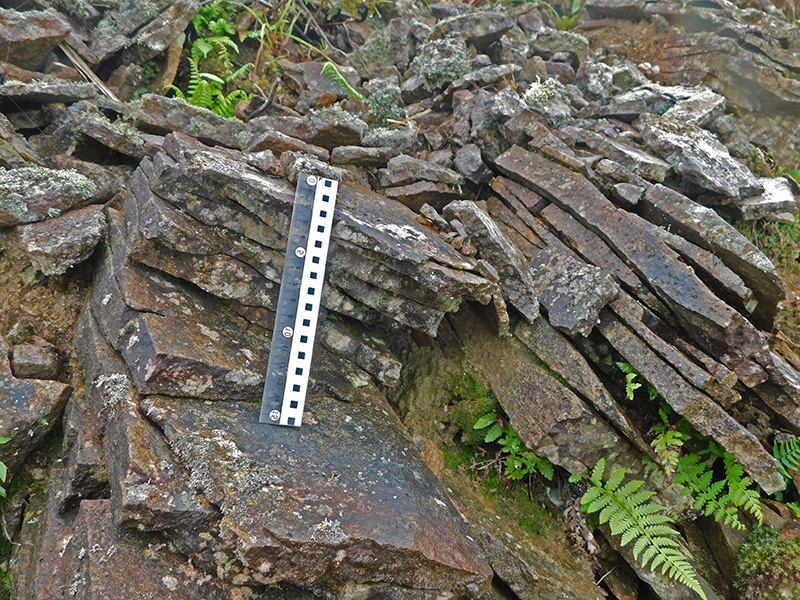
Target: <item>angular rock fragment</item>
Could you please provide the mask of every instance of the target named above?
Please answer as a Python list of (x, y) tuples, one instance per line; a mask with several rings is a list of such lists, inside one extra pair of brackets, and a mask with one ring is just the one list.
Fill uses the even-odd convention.
[(330, 153), (326, 149), (292, 137), (274, 129), (269, 123), (262, 122), (256, 123), (256, 118), (249, 123), (252, 136), (252, 142), (248, 148), (248, 152), (256, 152), (268, 150), (278, 154), (288, 151), (299, 152), (313, 156), (324, 161), (330, 160)]
[[(401, 430), (401, 425), (386, 403), (343, 403), (320, 396), (306, 405), (307, 424), (297, 431), (257, 424), (257, 406), (238, 403), (207, 404), (165, 397), (153, 397), (142, 400), (142, 410), (165, 433), (168, 443), (189, 472), (193, 482), (223, 513), (220, 530), (241, 561), (253, 567), (240, 583), (265, 583), (287, 581), (319, 589), (337, 586), (329, 577), (330, 569), (336, 569), (338, 580), (365, 583), (381, 581), (412, 588), (449, 590), (476, 598), (488, 585), (492, 572), (440, 485)], [(242, 568), (234, 564), (228, 568), (234, 573)]]
[(138, 101), (130, 105), (125, 117), (132, 120), (142, 129), (163, 135), (170, 132), (179, 131), (210, 144), (218, 144), (234, 148), (243, 148), (249, 146), (251, 135), (246, 125), (235, 119), (227, 119), (201, 107), (194, 106), (179, 98), (170, 98), (154, 94), (146, 94)]
[(735, 220), (754, 220), (763, 219), (773, 222), (793, 223), (798, 209), (797, 200), (788, 181), (782, 178), (760, 178), (759, 180), (765, 189), (761, 195), (744, 199), (740, 202), (722, 207), (726, 214)]
[(387, 147), (367, 148), (359, 146), (340, 146), (333, 149), (331, 153), (331, 163), (336, 165), (345, 164), (349, 164), (366, 167), (384, 167), (391, 158), (393, 154), (393, 150)]
[(97, 88), (94, 84), (62, 80), (54, 77), (49, 77), (25, 83), (17, 81), (5, 81), (0, 87), (0, 98), (8, 98), (19, 103), (39, 103), (43, 104), (60, 103), (69, 103), (97, 97)]
[(443, 216), (448, 219), (457, 219), (464, 224), (470, 238), (480, 250), (482, 258), (494, 266), (500, 276), (500, 284), (509, 301), (529, 322), (533, 322), (539, 315), (539, 305), (535, 292), (535, 284), (532, 272), (524, 257), (489, 215), (472, 201), (455, 201), (444, 207)]
[(251, 130), (255, 133), (261, 125), (263, 119), (278, 131), (284, 134), (330, 150), (338, 146), (359, 145), (368, 129), (367, 124), (359, 118), (342, 109), (338, 105), (309, 113), (302, 117), (265, 117), (256, 119), (248, 124)]
[(479, 51), (483, 51), (492, 43), (497, 40), (513, 26), (513, 21), (507, 13), (498, 11), (475, 11), (446, 18), (437, 23), (431, 34), (431, 39), (436, 39), (448, 36), (450, 34), (457, 34), (464, 38), (468, 44), (474, 45)]
[(65, 39), (71, 30), (67, 20), (54, 11), (41, 11), (35, 10), (21, 11), (0, 9), (0, 45), (3, 49), (3, 60), (10, 62), (26, 69), (36, 70), (43, 64), (55, 46)]
[(92, 202), (97, 192), (97, 187), (90, 179), (73, 170), (57, 170), (36, 166), (26, 166), (14, 169), (0, 169), (0, 227), (7, 227), (20, 224), (31, 223), (60, 216), (62, 212), (74, 207)]
[(61, 275), (73, 266), (82, 262), (90, 256), (96, 246), (106, 233), (106, 220), (102, 206), (96, 205), (69, 212), (62, 216), (39, 223), (21, 226), (19, 230), (20, 238), (35, 268), (46, 275)]
[(667, 162), (646, 153), (638, 148), (590, 131), (584, 131), (582, 141), (588, 148), (614, 161), (638, 176), (651, 181), (661, 182), (672, 173), (672, 168)]
[(701, 188), (722, 196), (724, 200), (737, 200), (763, 192), (763, 186), (753, 174), (730, 156), (727, 149), (708, 132), (695, 126), (656, 115), (645, 113), (640, 118), (636, 125), (642, 134), (647, 148), (671, 164), (676, 172)]
[(24, 344), (18, 344), (13, 347), (13, 353), (11, 357), (11, 367), (15, 377), (22, 379), (56, 379), (60, 373), (61, 365), (61, 360), (52, 345), (41, 339), (37, 339), (34, 343)]
[(388, 163), (387, 168), (393, 171), (401, 171), (408, 170), (418, 179), (427, 181), (444, 183), (445, 184), (459, 186), (465, 183), (464, 178), (458, 173), (450, 169), (433, 164), (426, 161), (414, 158), (404, 154), (401, 154), (392, 158)]
[(476, 144), (467, 144), (458, 150), (454, 160), (454, 164), (457, 170), (473, 183), (485, 183), (491, 178), (492, 172), (487, 168), (482, 159), (480, 150)]
[(708, 89), (704, 89), (690, 97), (680, 100), (663, 114), (664, 117), (683, 123), (699, 127), (704, 127), (725, 111), (726, 103), (725, 98)]
[(535, 273), (534, 285), (542, 305), (547, 310), (548, 320), (553, 326), (571, 336), (579, 334), (585, 337), (592, 331), (604, 306), (617, 297), (620, 288), (611, 275), (603, 272), (596, 266), (588, 264), (569, 253), (562, 251), (557, 246), (549, 246), (534, 257), (530, 264)]
[(13, 375), (9, 361), (9, 349), (4, 340), (0, 337), (0, 437), (8, 437), (12, 439), (0, 447), (0, 462), (6, 464), (10, 478), (23, 463), (27, 455), (40, 444), (43, 439), (57, 423), (65, 403), (72, 391), (72, 387), (55, 381), (31, 379), (19, 379)]

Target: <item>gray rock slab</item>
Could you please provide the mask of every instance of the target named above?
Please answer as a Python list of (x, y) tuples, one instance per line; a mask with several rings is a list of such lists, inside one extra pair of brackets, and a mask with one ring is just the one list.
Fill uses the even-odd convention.
[(210, 110), (192, 105), (181, 99), (152, 94), (146, 94), (138, 101), (129, 105), (125, 117), (131, 120), (140, 128), (146, 131), (163, 135), (176, 130), (210, 144), (220, 144), (227, 147), (242, 148), (249, 146), (251, 135), (246, 125), (237, 119), (228, 119), (214, 113)]
[(13, 101), (28, 103), (50, 104), (55, 103), (69, 103), (96, 97), (98, 93), (97, 87), (91, 83), (87, 83), (63, 80), (53, 77), (49, 77), (38, 80), (33, 80), (29, 82), (7, 81), (0, 86), (0, 98), (8, 98)]
[(443, 216), (448, 219), (458, 219), (464, 226), (473, 243), (479, 248), (483, 259), (490, 263), (499, 274), (501, 288), (509, 301), (529, 322), (533, 322), (539, 315), (539, 303), (535, 293), (535, 286), (533, 274), (524, 256), (487, 212), (471, 201), (454, 201), (446, 206), (443, 211)]
[(290, 581), (307, 586), (322, 586), (334, 569), (339, 580), (366, 583), (383, 581), (412, 588), (439, 589), (475, 597), (488, 587), (492, 572), (449, 499), (416, 450), (387, 403), (345, 403), (322, 397), (306, 404), (305, 424), (299, 429), (263, 426), (257, 422), (258, 406), (236, 403), (206, 405), (176, 398), (152, 397), (142, 400), (141, 409), (164, 433), (170, 446), (190, 474), (192, 484), (220, 508), (223, 516), (219, 529), (240, 560), (250, 565), (261, 583)]
[(481, 152), (477, 145), (473, 144), (468, 144), (457, 150), (454, 160), (454, 164), (457, 170), (469, 180), (474, 183), (485, 183), (491, 178), (492, 173), (485, 164), (482, 159)]
[(21, 11), (0, 9), (0, 46), (5, 49), (3, 59), (26, 69), (34, 70), (40, 68), (55, 46), (66, 38), (71, 31), (71, 27), (66, 19), (54, 11), (43, 11), (35, 10)]
[(75, 206), (89, 203), (94, 200), (98, 188), (90, 179), (74, 170), (60, 170), (36, 166), (24, 166), (16, 169), (0, 169), (0, 227), (36, 222), (55, 217)]
[(667, 162), (651, 155), (636, 147), (591, 131), (584, 131), (582, 142), (590, 149), (616, 162), (636, 175), (651, 181), (662, 182), (672, 173), (672, 167)]
[(11, 357), (11, 366), (15, 377), (22, 379), (57, 379), (61, 366), (61, 360), (52, 345), (42, 340), (38, 340), (34, 343), (14, 345)]
[(785, 298), (784, 284), (771, 261), (741, 233), (711, 209), (700, 205), (679, 193), (664, 186), (656, 186), (651, 188), (640, 201), (642, 215), (653, 223), (667, 228), (699, 246), (712, 252), (741, 277), (754, 294), (758, 302), (754, 312), (755, 318), (766, 327), (771, 325), (777, 310), (777, 304)]
[(438, 182), (457, 186), (465, 183), (464, 177), (451, 169), (430, 163), (404, 154), (401, 154), (390, 159), (386, 168), (395, 171), (409, 170), (417, 179), (434, 182)]
[(768, 221), (777, 222), (793, 223), (797, 212), (797, 200), (788, 181), (783, 178), (759, 178), (765, 190), (761, 195), (747, 198), (735, 204), (724, 206), (727, 213), (736, 220), (753, 220), (764, 219)]
[(497, 160), (498, 167), (510, 177), (530, 186), (534, 190), (550, 199), (604, 239), (614, 251), (634, 268), (637, 273), (670, 308), (682, 323), (688, 335), (711, 352), (723, 354), (727, 351), (740, 353), (746, 362), (755, 366), (768, 350), (763, 334), (737, 312), (714, 295), (687, 265), (678, 259), (678, 255), (664, 244), (652, 224), (637, 216), (617, 208), (582, 176), (536, 154), (514, 147)]
[(724, 97), (708, 89), (702, 89), (690, 97), (680, 100), (663, 114), (664, 117), (683, 123), (699, 127), (704, 127), (717, 117), (725, 112), (726, 102)]
[(461, 36), (470, 44), (474, 45), (479, 51), (483, 51), (493, 42), (497, 40), (513, 26), (514, 22), (506, 12), (479, 10), (446, 18), (438, 22), (431, 33), (431, 39), (436, 39), (453, 34)]
[(652, 114), (644, 113), (636, 124), (644, 139), (647, 148), (673, 166), (675, 172), (704, 189), (734, 201), (763, 192), (763, 186), (755, 175), (730, 156), (729, 151), (708, 132), (693, 125)]
[(46, 275), (61, 275), (69, 269), (89, 258), (97, 245), (106, 233), (107, 225), (102, 205), (96, 205), (71, 211), (62, 216), (42, 222), (21, 226), (18, 231), (22, 242), (35, 268)]
[(535, 272), (534, 285), (542, 306), (546, 309), (549, 323), (556, 328), (571, 336), (579, 334), (585, 337), (589, 335), (597, 322), (599, 314), (603, 307), (618, 296), (619, 286), (611, 275), (569, 253), (562, 251), (556, 246), (548, 246), (534, 257), (530, 264)]
[(385, 167), (394, 153), (392, 149), (387, 147), (367, 148), (359, 146), (339, 146), (331, 151), (331, 163), (336, 165), (343, 164), (349, 164), (366, 167)]

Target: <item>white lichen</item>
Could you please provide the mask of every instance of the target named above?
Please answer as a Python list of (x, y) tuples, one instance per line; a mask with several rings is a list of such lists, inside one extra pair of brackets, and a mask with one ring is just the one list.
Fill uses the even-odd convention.
[(326, 518), (320, 523), (312, 527), (312, 532), (311, 539), (318, 543), (330, 545), (337, 545), (347, 543), (350, 538), (342, 531), (339, 520), (331, 520)]
[(528, 90), (524, 93), (523, 98), (526, 104), (532, 108), (542, 108), (551, 101), (557, 98), (563, 98), (566, 91), (563, 85), (558, 79), (554, 78), (547, 79), (542, 83), (538, 77), (536, 81), (532, 83)]

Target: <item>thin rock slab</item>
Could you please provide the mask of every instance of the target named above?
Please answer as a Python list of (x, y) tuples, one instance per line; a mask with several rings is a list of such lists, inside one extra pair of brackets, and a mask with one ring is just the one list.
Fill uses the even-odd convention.
[(444, 218), (457, 219), (463, 224), (473, 242), (480, 250), (483, 258), (493, 266), (499, 275), (501, 288), (512, 305), (531, 323), (539, 316), (539, 303), (535, 293), (534, 276), (523, 255), (489, 214), (472, 201), (454, 201), (446, 206), (443, 211)]
[(785, 483), (778, 470), (778, 464), (774, 457), (762, 447), (754, 435), (741, 425), (715, 402), (687, 382), (669, 365), (659, 357), (648, 345), (608, 311), (604, 311), (597, 328), (614, 348), (648, 381), (653, 385), (676, 412), (688, 420), (701, 434), (710, 436), (726, 450), (731, 453), (754, 480), (769, 494), (785, 489)]
[(763, 192), (763, 186), (755, 175), (730, 156), (727, 149), (708, 132), (695, 126), (653, 114), (644, 113), (635, 125), (642, 134), (647, 148), (671, 164), (677, 173), (704, 189), (734, 201)]
[(468, 44), (474, 45), (479, 52), (485, 50), (493, 42), (497, 40), (515, 24), (506, 12), (497, 11), (479, 10), (446, 18), (439, 21), (431, 34), (430, 39), (437, 39), (455, 34), (465, 39)]
[(107, 225), (102, 206), (96, 205), (72, 211), (62, 216), (42, 222), (21, 226), (18, 231), (22, 242), (35, 268), (46, 275), (61, 275), (69, 269), (89, 258), (97, 245), (106, 233)]
[(205, 404), (176, 398), (152, 397), (142, 400), (141, 409), (164, 433), (170, 446), (190, 473), (191, 483), (223, 512), (219, 530), (235, 550), (238, 561), (247, 562), (258, 575), (258, 584), (285, 581), (316, 587), (331, 585), (330, 572), (336, 572), (336, 580), (364, 583), (383, 581), (412, 588), (445, 590), (477, 597), (488, 587), (492, 572), (449, 499), (408, 438), (387, 403), (343, 403), (321, 396), (307, 403), (303, 426), (299, 429), (267, 426), (257, 423), (258, 406), (239, 403)]
[(190, 135), (208, 144), (217, 144), (234, 148), (243, 148), (249, 145), (252, 135), (246, 125), (236, 119), (229, 119), (216, 114), (205, 108), (194, 106), (179, 98), (170, 98), (154, 94), (146, 94), (138, 101), (127, 106), (125, 118), (132, 121), (141, 129), (162, 135), (175, 131)]
[(733, 356), (728, 362), (736, 365), (736, 371), (747, 369), (761, 370), (757, 361), (765, 360), (768, 349), (764, 335), (737, 312), (714, 295), (696, 275), (693, 270), (679, 259), (677, 254), (665, 244), (653, 225), (638, 216), (616, 208), (603, 194), (582, 176), (540, 156), (515, 146), (496, 161), (500, 170), (551, 200), (603, 238), (619, 256), (624, 258), (678, 318), (688, 334), (711, 352)]
[(774, 265), (764, 254), (735, 228), (723, 219), (713, 210), (697, 203), (683, 195), (664, 186), (656, 185), (646, 192), (640, 202), (641, 214), (652, 223), (663, 227), (712, 252), (741, 277), (752, 291), (758, 303), (754, 310), (754, 317), (765, 327), (770, 327), (777, 312), (778, 303), (784, 299), (786, 293), (784, 285)]
[(796, 199), (789, 182), (784, 178), (759, 178), (765, 190), (761, 195), (743, 199), (740, 203), (720, 207), (725, 210), (726, 216), (730, 216), (734, 220), (754, 220), (763, 219), (774, 222), (794, 223), (798, 208)]
[(0, 86), (0, 98), (7, 98), (13, 101), (24, 103), (49, 104), (58, 103), (68, 103), (95, 98), (98, 92), (97, 88), (94, 84), (63, 80), (53, 77), (49, 77), (38, 80), (33, 80), (29, 82), (7, 81)]

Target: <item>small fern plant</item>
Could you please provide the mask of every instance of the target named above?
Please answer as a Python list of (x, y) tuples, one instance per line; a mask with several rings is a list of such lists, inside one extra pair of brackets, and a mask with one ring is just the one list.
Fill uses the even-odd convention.
[(350, 85), (340, 72), (335, 64), (330, 61), (326, 62), (321, 71), (323, 75), (329, 78), (334, 83), (348, 92), (348, 97), (356, 97), (360, 102), (364, 100), (363, 95)]
[[(0, 460), (0, 483), (5, 482), (7, 475), (7, 468), (5, 464)], [(12, 439), (9, 437), (0, 437), (0, 445), (8, 443)], [(6, 497), (6, 491), (4, 487), (0, 484), (0, 497)]]
[[(704, 516), (713, 516), (716, 522), (721, 522), (741, 531), (746, 528), (739, 518), (739, 509), (749, 512), (761, 524), (763, 520), (759, 490), (750, 487), (752, 483), (750, 478), (744, 476), (743, 468), (729, 452), (725, 451), (709, 439), (706, 450), (695, 453), (687, 453), (679, 458), (674, 482), (683, 485), (682, 495), (692, 495), (695, 501), (694, 509), (703, 511)], [(714, 480), (713, 466), (721, 457), (726, 478)]]
[(497, 442), (501, 447), (501, 452), (506, 455), (505, 468), (505, 476), (512, 480), (519, 480), (528, 475), (540, 474), (546, 479), (550, 481), (554, 478), (554, 465), (545, 457), (541, 457), (526, 447), (519, 436), (513, 429), (510, 423), (493, 410), (479, 418), (473, 425), (473, 429), (480, 430), (488, 428), (483, 442), (488, 443)]
[[(223, 38), (229, 43), (213, 42), (214, 38), (200, 39), (195, 41), (192, 47), (191, 56), (188, 60), (190, 71), (190, 77), (186, 93), (174, 85), (167, 86), (163, 89), (173, 91), (177, 97), (184, 99), (193, 105), (211, 110), (215, 113), (228, 118), (233, 117), (236, 104), (240, 101), (248, 101), (251, 96), (241, 89), (236, 89), (225, 95), (225, 89), (227, 85), (242, 77), (253, 67), (253, 63), (248, 63), (234, 70), (234, 66), (226, 49), (229, 45), (238, 52), (238, 48), (233, 41), (228, 38)], [(218, 51), (223, 50), (219, 55), (228, 74), (224, 78), (212, 73), (200, 72), (200, 62), (215, 46)]]
[(680, 535), (673, 527), (674, 521), (664, 513), (664, 507), (650, 500), (656, 493), (641, 489), (644, 481), (634, 480), (622, 485), (626, 469), (622, 467), (616, 470), (604, 482), (605, 458), (598, 461), (588, 478), (589, 488), (581, 499), (582, 511), (590, 514), (599, 513), (599, 524), (607, 524), (612, 534), (621, 537), (621, 547), (635, 541), (632, 554), (642, 565), (654, 571), (660, 566), (662, 573), (693, 590), (702, 600), (707, 600), (696, 573), (685, 554), (681, 550)]
[(658, 460), (664, 469), (667, 476), (667, 482), (672, 483), (676, 472), (678, 463), (684, 443), (690, 439), (690, 434), (684, 429), (686, 422), (682, 419), (675, 424), (671, 424), (670, 420), (671, 408), (667, 405), (662, 405), (659, 409), (659, 416), (662, 422), (650, 428), (654, 436), (651, 445)]

